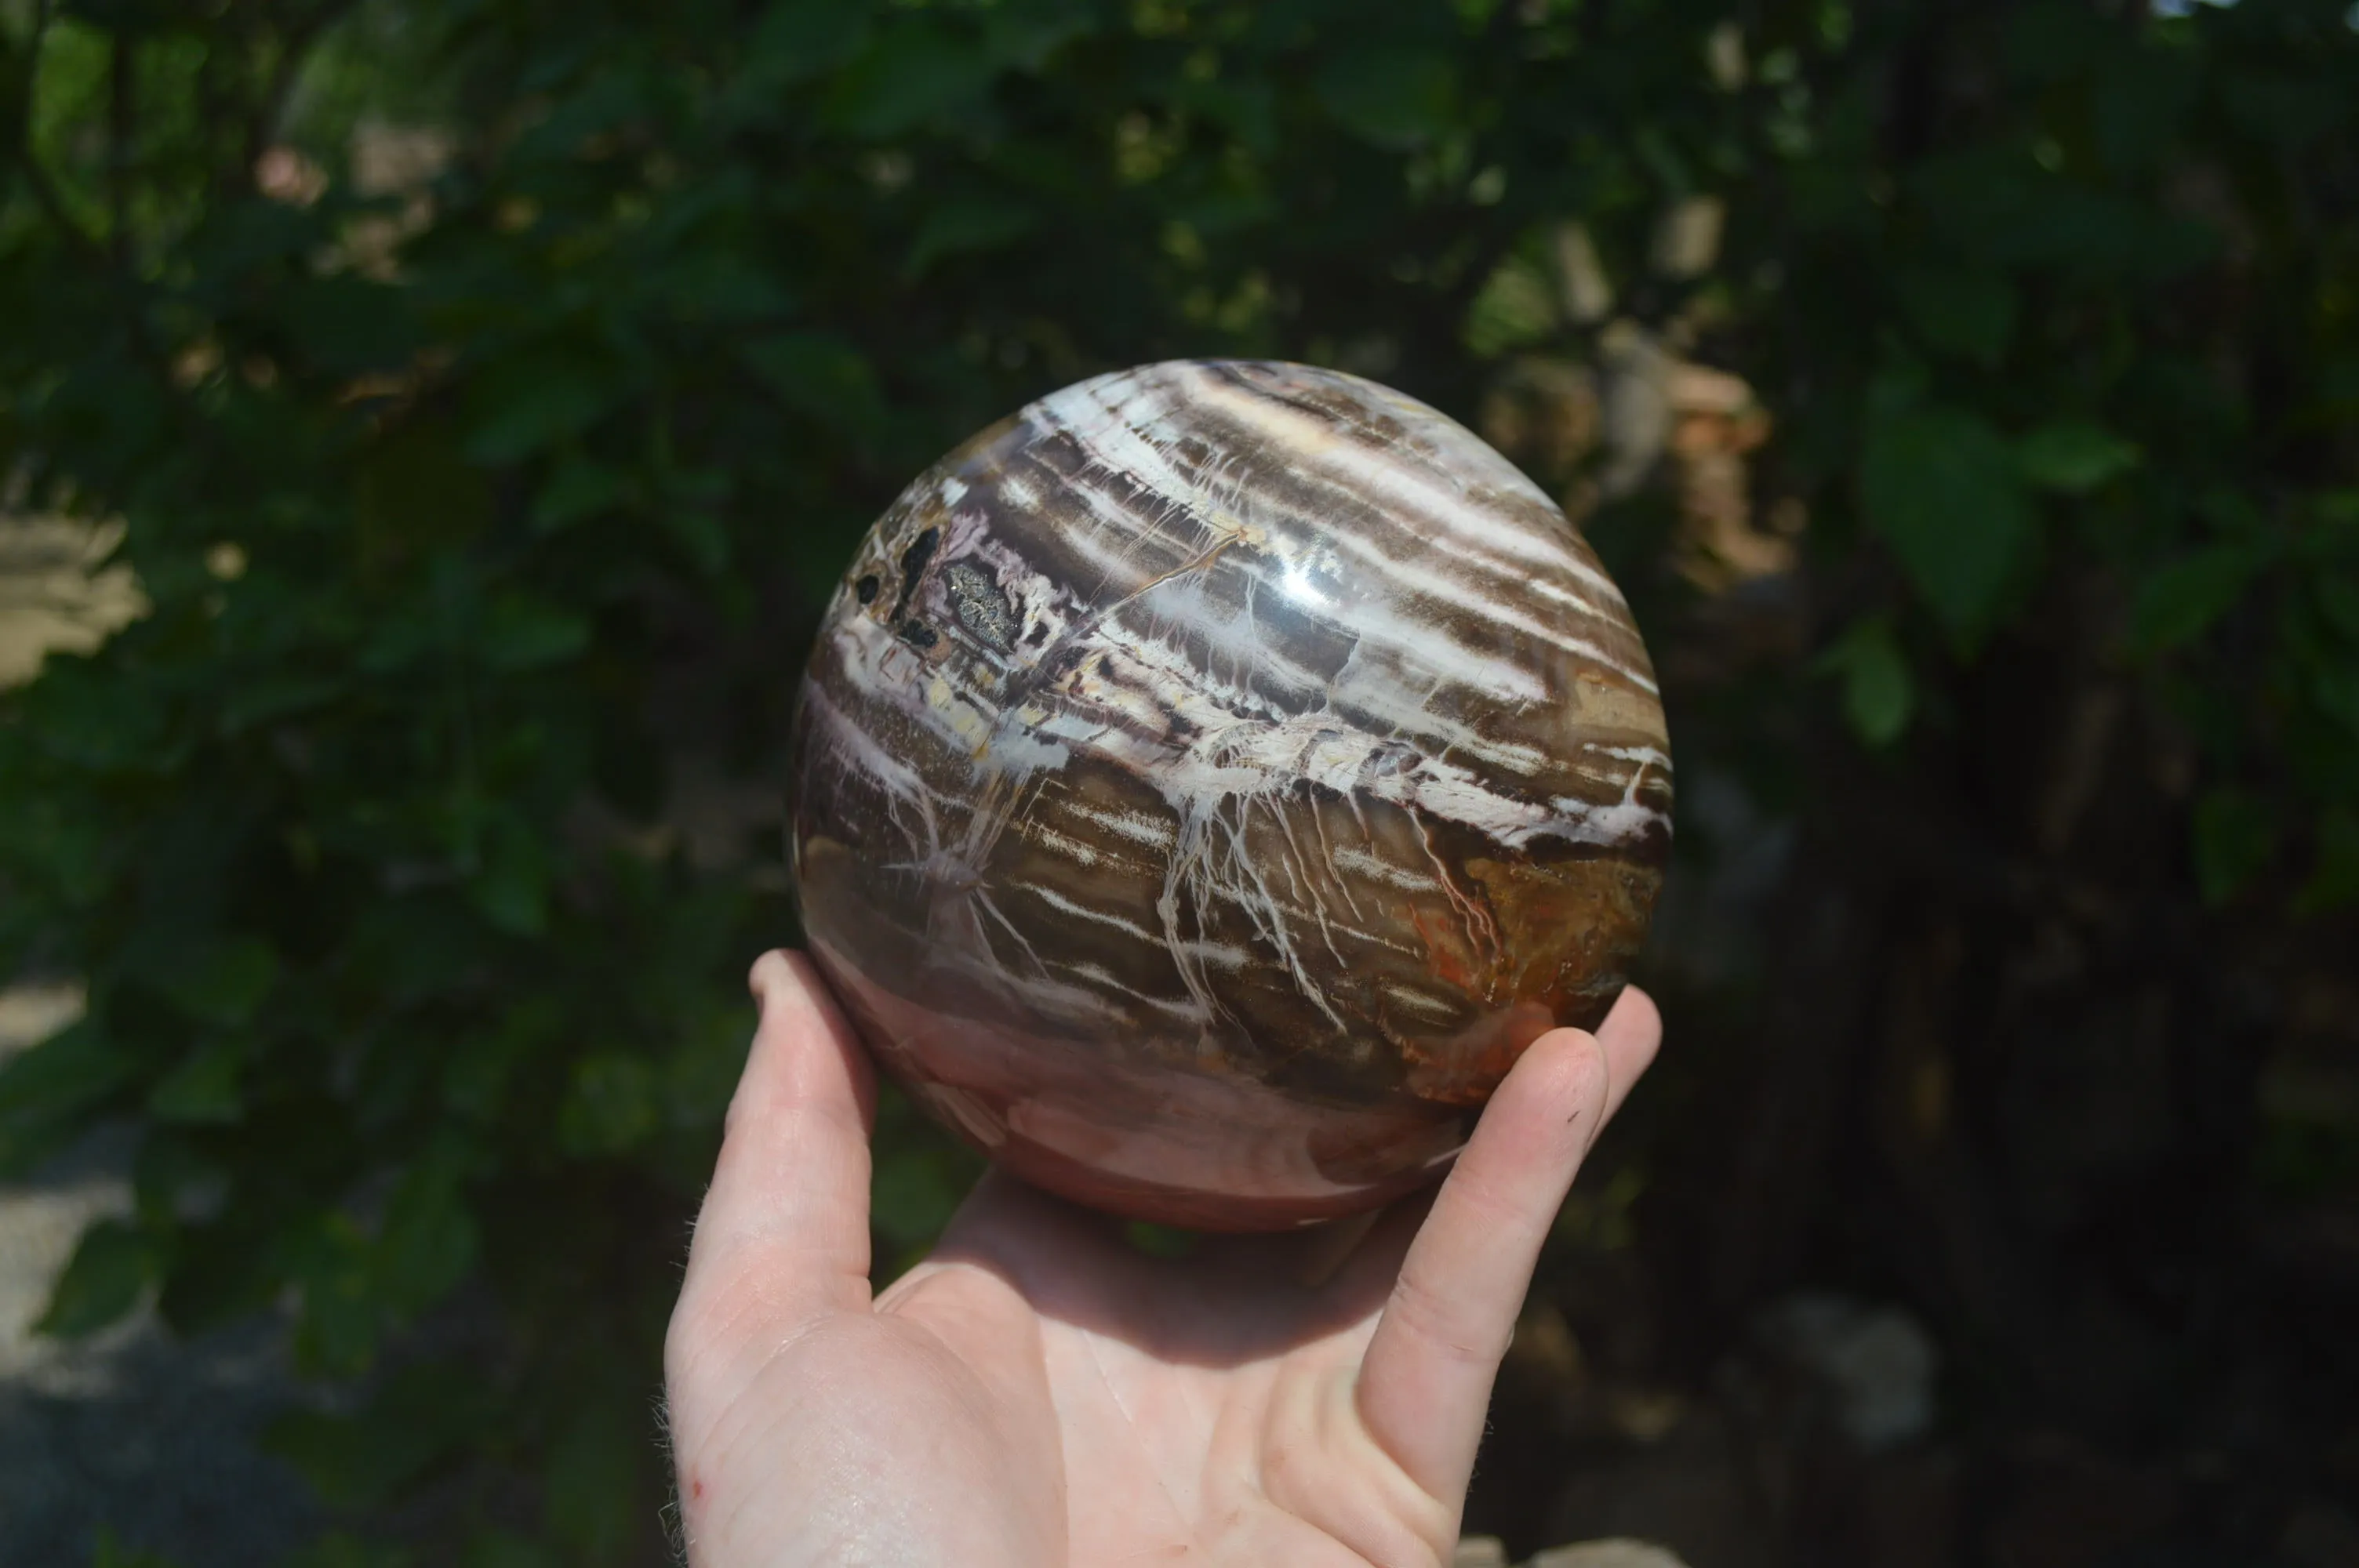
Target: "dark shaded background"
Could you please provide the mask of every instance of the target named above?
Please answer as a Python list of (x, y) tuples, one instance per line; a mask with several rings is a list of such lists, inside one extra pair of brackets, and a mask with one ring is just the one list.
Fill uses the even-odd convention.
[[(1180, 353), (1286, 356), (1374, 374), (1466, 419), (1561, 495), (1630, 592), (1664, 676), (1680, 774), (1680, 857), (1646, 974), (1671, 1021), (1669, 1050), (1569, 1206), (1506, 1376), (1469, 1521), (1516, 1551), (1616, 1531), (1660, 1537), (1701, 1568), (1778, 1564), (2359, 1564), (2359, 29), (2342, 2), (1266, 0), (0, 0), (0, 504), (16, 518), (103, 525), (145, 612), (0, 697), (0, 973), (85, 985), (82, 1019), (0, 1067), (0, 1160), (35, 1172), (96, 1130), (134, 1149), (135, 1206), (86, 1234), (42, 1322), (71, 1337), (154, 1306), (177, 1332), (272, 1324), (321, 1390), (268, 1431), (336, 1528), (308, 1563), (659, 1562), (665, 1482), (648, 1412), (681, 1240), (747, 1033), (744, 965), (792, 933), (777, 851), (777, 752), (814, 609), (864, 525), (926, 461), (1032, 396), (1096, 371)], [(973, 1167), (891, 1108), (879, 1141), (879, 1256), (921, 1249)]]

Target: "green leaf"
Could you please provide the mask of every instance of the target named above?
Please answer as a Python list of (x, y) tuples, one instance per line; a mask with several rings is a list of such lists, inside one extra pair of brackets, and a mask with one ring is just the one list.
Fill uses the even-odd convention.
[(1870, 747), (1880, 749), (1892, 744), (1905, 730), (1914, 708), (1914, 685), (1905, 655), (1888, 617), (1875, 616), (1860, 621), (1820, 658), (1817, 667), (1843, 676), (1844, 714), (1854, 731)]
[(1038, 221), (1035, 213), (1012, 200), (972, 199), (941, 202), (929, 210), (913, 241), (902, 273), (907, 281), (921, 279), (938, 260), (953, 255), (982, 254), (1001, 249), (1034, 230)]
[(575, 456), (560, 461), (536, 497), (531, 518), (535, 533), (551, 534), (612, 509), (629, 493), (629, 482), (623, 471)]
[(222, 732), (234, 736), (260, 726), (316, 710), (350, 690), (349, 680), (302, 669), (281, 669), (264, 672), (238, 685), (224, 697), (219, 712)]
[(153, 1240), (140, 1229), (119, 1218), (100, 1220), (84, 1231), (71, 1258), (53, 1287), (48, 1304), (33, 1326), (36, 1333), (64, 1338), (81, 1337), (111, 1326), (130, 1314), (160, 1274), (160, 1261)]
[(473, 1121), (493, 1120), (504, 1106), (516, 1071), (525, 1060), (564, 1041), (567, 1035), (564, 1011), (552, 996), (530, 995), (516, 999), (493, 1030), (446, 1057), (442, 1071), (442, 1101), (451, 1113)]
[(494, 820), (481, 868), (469, 882), (469, 892), (476, 907), (495, 927), (515, 935), (536, 936), (547, 928), (548, 849), (527, 827), (512, 816), (504, 814)]
[(554, 349), (518, 355), (494, 363), (476, 383), (468, 400), (472, 428), (464, 445), (467, 455), (481, 463), (496, 464), (517, 461), (581, 433), (615, 406), (625, 389), (611, 366), (580, 350)]
[(2139, 650), (2151, 653), (2180, 645), (2201, 635), (2243, 597), (2262, 562), (2250, 549), (2221, 545), (2153, 571), (2140, 587), (2130, 613), (2131, 641)]
[(579, 654), (590, 643), (590, 626), (586, 618), (536, 596), (516, 590), (495, 597), (488, 607), (482, 633), (482, 645), (485, 660), (495, 671), (514, 674), (563, 662)]
[(786, 86), (832, 69), (849, 58), (866, 37), (875, 8), (866, 0), (771, 0), (748, 38), (749, 70), (766, 87)]
[(223, 1042), (209, 1045), (190, 1055), (157, 1084), (147, 1100), (150, 1114), (164, 1123), (227, 1125), (235, 1123), (243, 1117), (244, 1106), (239, 1081), (244, 1069), (245, 1052), (236, 1042)]
[(505, 1530), (486, 1529), (471, 1537), (462, 1559), (463, 1568), (559, 1568), (558, 1561), (547, 1546)]
[(1933, 351), (1992, 369), (2002, 361), (2013, 333), (2017, 311), (2017, 292), (2005, 275), (1992, 269), (1911, 267), (1897, 274), (1896, 287), (1905, 311), (1920, 339)]
[(2088, 493), (2137, 465), (2142, 456), (2136, 446), (2096, 426), (2076, 422), (2056, 422), (2039, 427), (2021, 438), (2017, 449), (2022, 473), (2030, 483), (2053, 491), (2075, 495)]
[(2278, 835), (2276, 818), (2265, 804), (2244, 791), (2223, 787), (2208, 791), (2198, 799), (2192, 816), (2192, 850), (2197, 883), (2206, 902), (2215, 906), (2226, 903), (2265, 869), (2276, 853)]
[(370, 1238), (348, 1215), (332, 1210), (313, 1217), (283, 1239), (287, 1271), (300, 1295), (300, 1310), (296, 1327), (295, 1345), (298, 1364), (308, 1372), (353, 1377), (365, 1370), (375, 1357), (384, 1325), (384, 1311), (375, 1293), (376, 1281)]
[(649, 1434), (637, 1431), (608, 1402), (599, 1401), (581, 1407), (564, 1425), (549, 1450), (544, 1478), (546, 1516), (550, 1531), (573, 1546), (583, 1563), (611, 1563), (628, 1542), (636, 1509), (640, 1466), (651, 1445)]
[(1087, 0), (1033, 0), (993, 8), (987, 17), (984, 40), (985, 52), (995, 62), (1036, 76), (1047, 70), (1064, 46), (1093, 31), (1096, 18)]
[(178, 1568), (172, 1560), (161, 1555), (138, 1550), (124, 1545), (113, 1529), (102, 1525), (96, 1534), (88, 1568)]
[(404, 365), (417, 351), (417, 332), (404, 308), (407, 297), (397, 287), (346, 274), (305, 279), (276, 290), (273, 301), (292, 341), (299, 345), (306, 359), (326, 373), (347, 376)]
[(84, 1018), (0, 1065), (0, 1169), (18, 1169), (49, 1151), (82, 1118), (133, 1077), (136, 1064), (109, 1040), (94, 1021)]
[(2359, 581), (2348, 577), (2322, 574), (2311, 578), (2310, 588), (2322, 616), (2342, 636), (2354, 643), (2359, 643)]
[(332, 1507), (364, 1509), (381, 1509), (415, 1487), (470, 1439), (480, 1423), (493, 1412), (493, 1395), (475, 1371), (445, 1362), (424, 1362), (393, 1374), (365, 1409), (353, 1415), (295, 1410), (277, 1418), (266, 1432), (263, 1446), (289, 1463)]
[(732, 543), (723, 520), (711, 510), (694, 506), (674, 506), (664, 509), (660, 515), (665, 531), (681, 546), (690, 561), (708, 578), (717, 575), (732, 558)]
[(471, 538), (490, 524), (494, 511), (493, 494), (484, 474), (468, 461), (449, 427), (439, 421), (428, 420), (403, 427), (370, 447), (359, 459), (353, 477), (353, 504), (355, 537), (363, 575), (378, 578), (442, 545)]
[(2298, 911), (2306, 914), (2323, 914), (2359, 903), (2359, 815), (2344, 808), (2325, 812), (2319, 821), (2316, 854), (2312, 871), (2294, 903)]
[(477, 1258), (480, 1232), (462, 1189), (463, 1172), (455, 1144), (420, 1160), (397, 1185), (379, 1232), (375, 1267), (382, 1296), (395, 1313), (411, 1318), (441, 1300), (463, 1280)]
[(866, 359), (848, 341), (834, 333), (810, 330), (756, 340), (740, 351), (746, 364), (788, 407), (828, 428), (856, 437), (872, 435), (883, 422), (885, 408), (875, 377)]
[(1860, 500), (1868, 520), (1889, 543), (1912, 583), (1962, 646), (1972, 647), (1988, 633), (2013, 574), (2034, 541), (2035, 514), (2017, 476), (2014, 448), (1984, 419), (1961, 410), (1932, 406), (1902, 408), (1870, 418), (1859, 468)]
[(280, 1560), (274, 1568), (412, 1568), (416, 1559), (408, 1550), (390, 1542), (372, 1541), (343, 1532), (332, 1532), (316, 1540), (290, 1556)]
[(2181, 121), (2201, 94), (2202, 72), (2196, 58), (2177, 51), (2147, 47), (2104, 49), (2094, 61), (2091, 116), (2101, 154), (2110, 169), (2124, 175), (2138, 171), (2169, 150)]
[(640, 1056), (611, 1050), (586, 1056), (574, 1063), (566, 1095), (559, 1108), (558, 1129), (560, 1146), (569, 1153), (591, 1157), (619, 1152), (646, 1140), (658, 1126), (658, 1086), (652, 1066)]
[(2359, 736), (2359, 660), (2334, 658), (2320, 650), (2321, 656), (2315, 658), (2309, 673), (2311, 696), (2316, 707), (2354, 734)]
[(863, 139), (881, 140), (899, 136), (974, 107), (984, 98), (998, 70), (996, 63), (973, 42), (926, 22), (913, 22), (875, 39), (860, 58), (839, 76), (827, 99), (827, 118), (839, 128)]
[(258, 937), (216, 938), (188, 948), (159, 965), (154, 979), (160, 989), (185, 1011), (203, 1022), (233, 1029), (249, 1023), (276, 985), (279, 965), (274, 950)]
[(1412, 149), (1436, 139), (1453, 127), (1456, 119), (1457, 77), (1452, 60), (1440, 54), (1387, 47), (1353, 50), (1333, 56), (1316, 72), (1312, 87), (1320, 102), (1338, 122), (1364, 140), (1387, 148)]

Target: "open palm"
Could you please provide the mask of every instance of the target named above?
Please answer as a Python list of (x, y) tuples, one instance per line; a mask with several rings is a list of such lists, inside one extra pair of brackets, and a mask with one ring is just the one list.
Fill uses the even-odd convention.
[(753, 971), (762, 1015), (670, 1329), (667, 1369), (684, 1531), (694, 1568), (948, 1563), (1038, 1568), (1158, 1562), (1428, 1568), (1449, 1560), (1490, 1391), (1538, 1249), (1583, 1153), (1657, 1047), (1660, 1023), (1644, 995), (1628, 990), (1594, 1038), (1569, 1028), (1542, 1036), (1517, 1063), (1437, 1195), (1395, 1206), (1369, 1229), (1347, 1222), (1295, 1235), (1213, 1240), (1182, 1260), (1141, 1256), (1110, 1222), (993, 1173), (963, 1206), (936, 1253), (881, 1294), (871, 1292), (867, 1208), (873, 1076), (849, 1029), (804, 960), (771, 953)]

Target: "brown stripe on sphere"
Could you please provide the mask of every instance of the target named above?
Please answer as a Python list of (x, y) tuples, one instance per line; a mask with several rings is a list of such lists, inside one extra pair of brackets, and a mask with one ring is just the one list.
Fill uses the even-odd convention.
[(1187, 1224), (1279, 1225), (1376, 1202), (1430, 1173), (1522, 1047), (1554, 1022), (1595, 1023), (1641, 939), (1669, 846), (1671, 771), (1651, 665), (1621, 596), (1555, 505), (1497, 453), (1426, 406), (1358, 378), (1290, 364), (1177, 362), (1104, 376), (1053, 395), (971, 441), (917, 480), (871, 530), (831, 606), (809, 668), (793, 740), (795, 864), (810, 940), (871, 1042), (933, 1111), (1019, 1171), (1083, 1199)]

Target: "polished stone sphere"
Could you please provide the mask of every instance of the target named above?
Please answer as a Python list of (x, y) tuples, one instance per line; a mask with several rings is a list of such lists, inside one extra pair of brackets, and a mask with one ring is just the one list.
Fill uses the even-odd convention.
[(1373, 1206), (1440, 1173), (1518, 1053), (1551, 1025), (1598, 1023), (1641, 942), (1670, 843), (1671, 766), (1656, 681), (1625, 603), (1581, 535), (1543, 492), (1470, 432), (1421, 403), (1353, 375), (1280, 362), (1174, 362), (1099, 377), (1049, 395), (971, 440), (917, 479), (874, 526), (833, 594), (806, 673), (791, 741), (791, 856), (810, 949), (867, 1044), (918, 1103), (995, 1160), (1038, 1185), (1117, 1214), (1210, 1229), (1277, 1228)]

